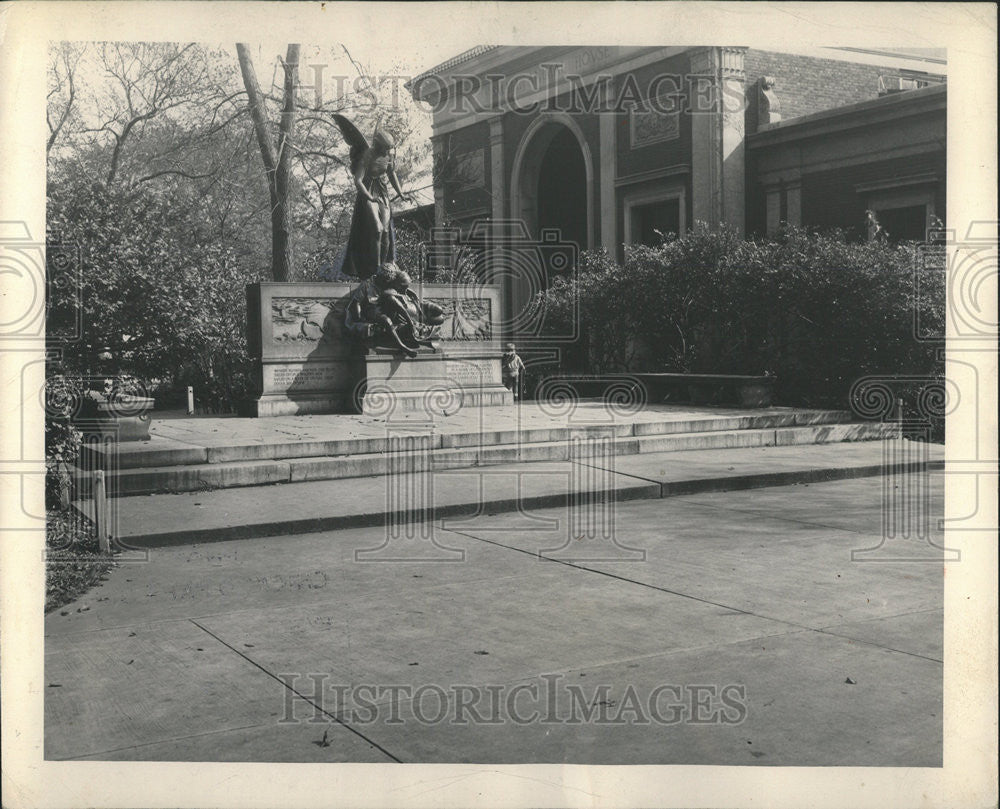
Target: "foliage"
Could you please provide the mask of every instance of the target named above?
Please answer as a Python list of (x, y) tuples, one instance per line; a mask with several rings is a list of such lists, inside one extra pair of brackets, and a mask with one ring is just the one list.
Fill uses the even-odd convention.
[[(217, 47), (188, 43), (54, 43), (49, 49), (47, 118), (50, 136), (47, 145), (49, 175), (82, 187), (87, 181), (115, 193), (144, 188), (172, 200), (171, 215), (198, 221), (198, 232), (210, 234), (241, 260), (247, 269), (266, 274), (271, 262), (271, 200), (236, 54), (231, 46)], [(358, 64), (343, 47), (302, 48), (294, 136), (290, 142), (289, 195), (291, 252), (295, 261), (289, 280), (312, 280), (334, 261), (338, 248), (346, 242), (355, 194), (347, 160), (348, 150), (332, 119), (334, 112), (348, 115), (368, 137), (378, 125), (396, 138), (396, 171), (408, 191), (429, 178), (430, 144), (420, 136), (421, 114), (398, 78), (408, 72), (399, 65), (381, 65), (381, 79), (371, 66)], [(261, 69), (263, 113), (273, 125), (281, 118), (282, 56), (260, 49), (253, 55)], [(173, 248), (183, 251), (188, 246), (182, 229), (173, 233)]]
[[(214, 410), (225, 409), (247, 390), (249, 368), (245, 348), (245, 284), (259, 279), (258, 273), (244, 268), (234, 250), (211, 234), (203, 223), (175, 209), (171, 196), (152, 186), (141, 186), (130, 191), (53, 176), (49, 184), (48, 211), (49, 240), (70, 248), (81, 266), (80, 284), (54, 287), (49, 309), (49, 329), (62, 330), (80, 306), (82, 340), (65, 346), (62, 357), (67, 372), (95, 376), (131, 375), (145, 381), (168, 378), (179, 386), (194, 385), (201, 403)], [(110, 358), (101, 364), (96, 358), (105, 351)]]
[[(61, 373), (96, 376), (133, 375), (158, 394), (175, 395), (193, 385), (199, 405), (214, 411), (231, 410), (250, 390), (250, 364), (245, 351), (245, 284), (267, 277), (271, 261), (270, 199), (236, 54), (230, 46), (217, 48), (192, 43), (53, 43), (48, 55), (48, 244), (66, 248), (49, 253), (74, 255), (82, 271), (81, 286), (54, 286), (49, 302), (48, 328), (52, 333), (71, 323), (80, 308), (83, 338), (64, 347)], [(355, 62), (343, 47), (304, 50), (289, 180), (293, 280), (325, 279), (348, 235), (354, 196), (345, 145), (331, 119), (334, 113), (346, 113), (369, 135), (377, 123), (397, 141), (397, 172), (405, 186), (421, 176), (421, 165), (429, 163), (429, 145), (416, 135), (418, 124), (414, 103), (403, 89), (376, 81), (372, 69)], [(256, 53), (267, 79), (260, 91), (270, 122), (280, 118), (280, 56)], [(67, 420), (56, 414), (49, 431), (54, 463), (73, 454), (72, 433)], [(404, 232), (401, 247), (413, 253), (419, 248)]]
[(915, 262), (927, 255), (914, 244), (890, 245), (882, 241), (850, 244), (841, 234), (788, 229), (772, 240), (743, 240), (731, 231), (699, 230), (656, 247), (629, 247), (621, 265), (604, 253), (583, 254), (576, 281), (557, 280), (542, 297), (551, 326), (563, 327), (577, 304), (585, 330), (577, 355), (571, 357), (563, 370), (601, 372), (626, 370), (762, 374), (776, 374), (778, 399), (786, 404), (843, 406), (853, 381), (868, 374), (942, 374), (934, 344), (914, 340), (913, 323), (918, 304), (923, 326), (943, 331), (944, 313), (943, 274), (930, 267), (921, 272), (918, 303)]
[(639, 288), (629, 274), (633, 268), (618, 264), (604, 249), (580, 253), (575, 280), (561, 275), (554, 277), (552, 285), (543, 295), (546, 328), (561, 334), (572, 334), (578, 328), (580, 335), (578, 342), (566, 351), (568, 369), (600, 373), (631, 368), (633, 363), (637, 336), (636, 306), (646, 302), (633, 299)]
[(77, 460), (81, 443), (81, 434), (72, 424), (73, 402), (75, 398), (75, 390), (71, 390), (71, 385), (58, 372), (61, 366), (49, 364), (46, 369), (46, 404), (45, 437), (46, 459), (45, 498), (47, 507), (52, 507), (60, 502), (61, 492), (71, 485), (70, 470)]
[(108, 572), (114, 565), (113, 558), (99, 550), (97, 539), (91, 524), (71, 508), (64, 510), (51, 509), (47, 512), (46, 535), (46, 596), (45, 611), (50, 612), (64, 606), (79, 597), (104, 580)]

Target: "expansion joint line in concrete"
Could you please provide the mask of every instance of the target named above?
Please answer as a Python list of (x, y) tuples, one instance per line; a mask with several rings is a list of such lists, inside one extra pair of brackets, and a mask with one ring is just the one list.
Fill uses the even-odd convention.
[(290, 686), (276, 675), (258, 663), (195, 620), (188, 619), (196, 626), (217, 641), (277, 682), (283, 687), (341, 726), (360, 738), (368, 744), (377, 749), (393, 761), (397, 763), (403, 763), (401, 759), (392, 754), (382, 746), (359, 731), (335, 715), (326, 710), (322, 706)]
[(883, 645), (875, 642), (830, 632), (825, 628), (817, 628), (787, 620), (761, 614), (730, 605), (673, 590), (613, 573), (588, 567), (565, 560), (542, 556), (538, 554), (454, 529), (444, 529), (468, 538), (524, 554), (544, 561), (553, 562), (582, 571), (600, 575), (627, 583), (729, 610), (738, 613), (786, 625), (801, 630), (823, 634), (832, 637), (837, 637), (892, 652), (906, 655), (938, 663), (943, 663), (936, 658)]
[(854, 643), (860, 643), (869, 646), (873, 646), (882, 650), (905, 655), (925, 660), (943, 665), (943, 660), (930, 656), (904, 650), (867, 640), (856, 638), (848, 635), (830, 631), (827, 629), (817, 628), (812, 631), (831, 637), (835, 637), (849, 640)]
[(609, 572), (592, 568), (566, 560), (543, 556), (535, 552), (514, 547), (508, 545), (454, 529), (444, 528), (444, 529), (468, 538), (527, 555), (540, 560), (557, 563), (577, 570), (603, 576), (627, 583), (713, 606), (719, 607), (733, 612), (768, 620), (804, 630), (813, 630), (809, 626), (786, 620), (758, 614), (744, 609), (708, 599), (677, 591), (668, 588)]

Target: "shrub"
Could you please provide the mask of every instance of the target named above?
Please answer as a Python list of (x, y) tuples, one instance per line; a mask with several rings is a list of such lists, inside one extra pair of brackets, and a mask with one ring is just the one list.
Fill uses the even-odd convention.
[[(145, 381), (169, 379), (175, 387), (195, 386), (200, 404), (214, 411), (230, 411), (249, 388), (250, 380), (245, 341), (245, 284), (259, 279), (259, 274), (242, 266), (234, 249), (207, 231), (197, 218), (176, 210), (170, 197), (145, 186), (127, 191), (58, 178), (50, 180), (48, 204), (49, 239), (73, 247), (81, 263), (81, 286), (56, 286), (49, 302), (48, 325), (51, 330), (64, 330), (79, 308), (83, 339), (66, 345), (61, 358), (68, 372), (94, 376), (132, 376)], [(101, 353), (110, 358), (98, 363)]]
[[(892, 246), (883, 242), (849, 243), (840, 233), (822, 234), (792, 228), (769, 240), (743, 240), (731, 231), (701, 229), (657, 247), (629, 247), (621, 265), (602, 252), (582, 254), (576, 281), (557, 281), (542, 296), (550, 325), (564, 328), (577, 303), (584, 331), (575, 353), (568, 352), (562, 370), (571, 372), (656, 371), (758, 374), (776, 374), (778, 400), (791, 405), (845, 407), (850, 386), (859, 377), (872, 374), (911, 374), (935, 377), (944, 373), (933, 344), (916, 340), (912, 331), (917, 303), (917, 260), (927, 258), (914, 244)], [(940, 330), (944, 319), (943, 272), (927, 271), (920, 278), (922, 324)]]
[(47, 508), (51, 508), (61, 504), (61, 491), (71, 485), (71, 467), (76, 463), (81, 443), (81, 433), (73, 426), (68, 413), (59, 413), (49, 412), (45, 420), (45, 444), (46, 458), (45, 499)]

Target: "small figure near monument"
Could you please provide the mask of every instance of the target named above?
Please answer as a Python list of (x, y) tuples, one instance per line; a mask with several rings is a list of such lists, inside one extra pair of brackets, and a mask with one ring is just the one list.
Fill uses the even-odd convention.
[(356, 335), (369, 345), (400, 350), (409, 357), (416, 357), (419, 346), (436, 349), (430, 338), (434, 328), (444, 322), (444, 310), (433, 302), (422, 300), (410, 287), (410, 276), (392, 262), (385, 262), (374, 275), (364, 280), (350, 295), (345, 315), (345, 326), (349, 333)]
[(507, 389), (512, 391), (515, 400), (519, 399), (519, 382), (521, 378), (521, 372), (525, 370), (524, 363), (516, 352), (516, 346), (512, 343), (508, 343), (501, 358), (501, 368), (503, 384)]
[(394, 141), (389, 134), (380, 130), (377, 125), (370, 145), (362, 133), (343, 115), (333, 115), (335, 120), (350, 148), (350, 167), (357, 193), (350, 233), (341, 270), (346, 275), (363, 279), (371, 277), (382, 264), (396, 261), (395, 241), (387, 181), (391, 184), (399, 199), (408, 200), (401, 188), (394, 167)]

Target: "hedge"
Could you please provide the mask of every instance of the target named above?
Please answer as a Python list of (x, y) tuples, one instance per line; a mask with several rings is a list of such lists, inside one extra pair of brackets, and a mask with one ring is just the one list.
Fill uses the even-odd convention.
[(914, 332), (917, 311), (922, 332), (942, 334), (945, 314), (943, 256), (939, 248), (911, 244), (891, 245), (884, 242), (850, 243), (841, 234), (789, 229), (773, 239), (743, 240), (731, 231), (701, 229), (657, 247), (628, 247), (622, 264), (603, 251), (583, 252), (575, 279), (557, 278), (540, 297), (551, 329), (565, 329), (577, 303), (583, 335), (574, 350), (564, 352), (560, 371), (571, 373), (653, 372), (657, 371), (777, 375), (776, 399), (786, 405), (846, 407), (853, 382), (866, 375), (901, 374), (938, 379), (943, 373), (939, 342), (917, 339)]

